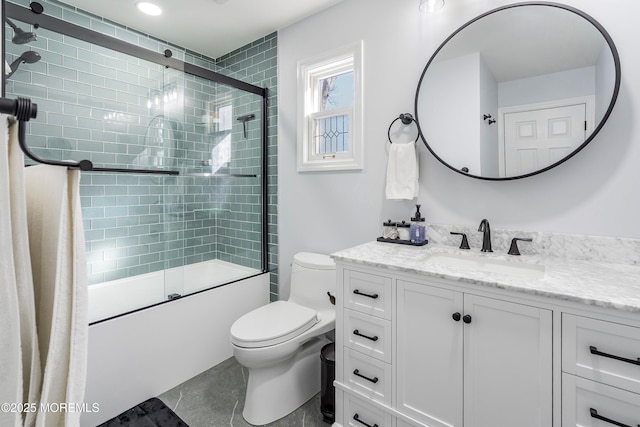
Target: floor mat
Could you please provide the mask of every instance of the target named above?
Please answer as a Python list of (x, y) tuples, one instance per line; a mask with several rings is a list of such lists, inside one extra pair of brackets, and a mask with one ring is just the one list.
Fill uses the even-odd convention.
[(182, 420), (158, 398), (151, 398), (126, 411), (110, 420), (109, 420), (97, 427), (120, 427), (124, 426), (131, 427), (190, 427)]

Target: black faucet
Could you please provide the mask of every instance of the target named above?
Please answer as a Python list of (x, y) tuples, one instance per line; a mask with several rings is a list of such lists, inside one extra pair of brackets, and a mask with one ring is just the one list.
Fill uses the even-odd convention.
[(489, 223), (487, 219), (482, 219), (478, 229), (479, 232), (483, 232), (483, 240), (481, 252), (492, 252), (491, 241), (490, 227)]

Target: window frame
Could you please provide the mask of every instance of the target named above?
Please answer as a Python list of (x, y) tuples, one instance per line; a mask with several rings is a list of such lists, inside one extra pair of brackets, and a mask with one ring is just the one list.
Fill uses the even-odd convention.
[[(351, 44), (314, 57), (298, 61), (297, 66), (298, 70), (297, 167), (298, 172), (317, 171), (352, 170), (360, 170), (364, 168), (363, 141), (362, 62), (363, 41)], [(315, 154), (313, 148), (313, 125), (315, 120), (344, 115), (349, 116), (349, 150), (342, 152)], [(332, 76), (345, 73), (353, 70), (354, 78), (354, 91), (353, 108), (342, 108), (320, 111), (321, 100), (320, 91), (318, 87), (320, 81)]]

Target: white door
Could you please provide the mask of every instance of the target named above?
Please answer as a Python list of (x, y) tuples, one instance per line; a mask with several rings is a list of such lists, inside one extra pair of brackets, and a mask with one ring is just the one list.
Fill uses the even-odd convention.
[(552, 425), (552, 316), (549, 310), (472, 295), (464, 294), (464, 314), (470, 316), (464, 326), (464, 427), (548, 427)]
[(463, 304), (463, 293), (399, 280), (397, 284), (397, 358), (395, 364), (397, 368), (397, 374), (395, 382), (396, 392), (396, 408), (401, 412), (427, 425), (434, 427), (462, 427), (462, 354), (463, 321), (451, 318), (454, 313), (461, 313)]
[(504, 114), (504, 125), (505, 145), (504, 150), (505, 176), (517, 176), (538, 170), (555, 163), (563, 158), (584, 142), (586, 138), (586, 104), (582, 103), (574, 105), (510, 113)]

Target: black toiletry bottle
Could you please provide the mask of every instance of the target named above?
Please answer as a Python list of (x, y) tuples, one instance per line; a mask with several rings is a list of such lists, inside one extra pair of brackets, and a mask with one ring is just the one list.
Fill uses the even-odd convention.
[(423, 243), (426, 239), (426, 228), (424, 222), (425, 220), (422, 216), (420, 212), (420, 206), (422, 205), (417, 204), (415, 216), (411, 218), (410, 233), (410, 241), (413, 243)]

